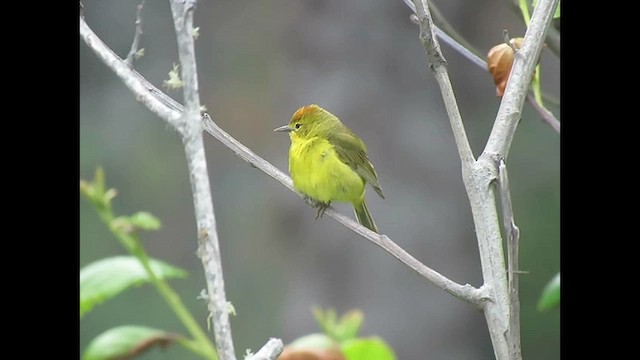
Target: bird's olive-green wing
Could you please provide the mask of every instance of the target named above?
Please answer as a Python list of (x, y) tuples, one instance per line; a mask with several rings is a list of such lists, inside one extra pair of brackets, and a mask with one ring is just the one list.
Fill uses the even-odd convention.
[(378, 181), (377, 175), (371, 163), (366, 154), (366, 148), (362, 140), (348, 130), (343, 132), (334, 132), (328, 136), (328, 141), (333, 145), (340, 160), (351, 167), (354, 171), (370, 184), (379, 196), (384, 199), (384, 195)]

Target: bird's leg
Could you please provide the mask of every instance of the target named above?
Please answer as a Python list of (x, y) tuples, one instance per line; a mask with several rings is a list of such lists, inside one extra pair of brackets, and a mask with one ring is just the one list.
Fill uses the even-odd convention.
[(303, 197), (304, 202), (311, 206), (315, 208), (317, 205), (317, 201), (316, 201), (310, 197), (306, 195), (302, 194), (302, 199)]
[(319, 217), (321, 218), (326, 210), (330, 205), (330, 202), (326, 203), (321, 202), (317, 202), (315, 207), (318, 208), (317, 214), (316, 217), (316, 221)]
[(303, 200), (308, 204), (314, 208), (318, 209), (316, 217), (316, 219), (321, 218), (326, 210), (331, 204), (331, 202), (329, 202), (325, 203), (314, 199), (308, 196), (304, 195), (303, 196)]

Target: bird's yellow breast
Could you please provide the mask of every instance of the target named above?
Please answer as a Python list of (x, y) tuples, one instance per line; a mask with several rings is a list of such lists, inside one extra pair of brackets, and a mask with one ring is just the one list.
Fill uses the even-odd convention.
[(332, 144), (328, 140), (318, 137), (306, 139), (292, 137), (292, 142), (289, 152), (289, 171), (292, 177), (294, 188), (312, 199), (326, 203), (333, 201), (360, 203), (364, 200), (365, 181), (347, 165), (339, 159)]

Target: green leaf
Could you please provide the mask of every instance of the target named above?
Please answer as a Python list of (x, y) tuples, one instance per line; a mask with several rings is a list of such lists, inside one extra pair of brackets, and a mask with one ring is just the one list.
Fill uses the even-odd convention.
[(337, 317), (335, 309), (328, 308), (326, 311), (319, 307), (313, 307), (312, 312), (319, 326), (323, 331), (326, 334), (333, 337), (335, 328), (337, 323)]
[(545, 287), (537, 305), (539, 311), (545, 311), (555, 307), (560, 304), (560, 273), (558, 273)]
[(153, 346), (165, 347), (178, 339), (179, 335), (148, 327), (128, 325), (110, 329), (102, 333), (92, 340), (85, 350), (83, 356), (82, 360), (108, 360), (130, 358), (134, 357), (149, 349)]
[(106, 192), (105, 177), (104, 169), (101, 167), (97, 167), (96, 170), (93, 183), (98, 194), (103, 194)]
[(351, 310), (346, 313), (338, 320), (337, 315), (335, 310), (330, 308), (325, 310), (315, 306), (312, 311), (315, 318), (323, 332), (335, 340), (341, 343), (352, 338), (356, 337), (363, 322), (364, 318), (363, 312), (357, 309)]
[(342, 344), (341, 349), (347, 360), (396, 360), (395, 352), (391, 349), (385, 341), (378, 337), (370, 337), (368, 338), (364, 338), (354, 339), (347, 341)]
[(228, 301), (227, 302), (227, 310), (228, 314), (233, 315), (231, 316), (236, 316), (237, 314), (236, 310), (232, 302)]
[[(130, 256), (118, 256), (104, 259), (94, 262), (82, 268), (80, 272), (80, 318), (98, 304), (117, 295), (128, 288), (134, 285), (140, 285), (149, 281), (147, 273), (138, 259)], [(187, 276), (186, 270), (178, 268), (161, 261), (150, 259), (150, 267), (158, 278), (183, 278)]]
[(139, 59), (144, 56), (145, 52), (145, 48), (140, 48), (134, 55), (134, 59), (138, 60)]
[(109, 209), (111, 204), (111, 200), (117, 195), (117, 191), (114, 189), (106, 189), (105, 178), (105, 174), (102, 167), (97, 167), (93, 181), (80, 180), (80, 192), (84, 195), (100, 210)]
[(171, 90), (175, 90), (181, 88), (184, 84), (180, 77), (180, 73), (179, 69), (180, 65), (174, 64), (172, 70), (168, 73), (169, 77), (169, 79), (163, 82), (164, 86)]
[(143, 230), (157, 230), (161, 227), (161, 223), (159, 219), (150, 213), (148, 212), (142, 211), (136, 213), (129, 218), (130, 223), (136, 227)]
[(335, 329), (335, 339), (341, 342), (352, 339), (356, 337), (364, 320), (364, 316), (361, 310), (355, 309), (349, 311), (342, 316)]

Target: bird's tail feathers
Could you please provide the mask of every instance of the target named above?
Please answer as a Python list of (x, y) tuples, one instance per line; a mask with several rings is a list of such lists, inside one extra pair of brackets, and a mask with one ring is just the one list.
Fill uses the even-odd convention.
[(365, 227), (377, 233), (378, 233), (378, 229), (367, 207), (365, 199), (363, 199), (362, 203), (358, 204), (354, 204), (354, 208), (356, 217), (358, 222)]

